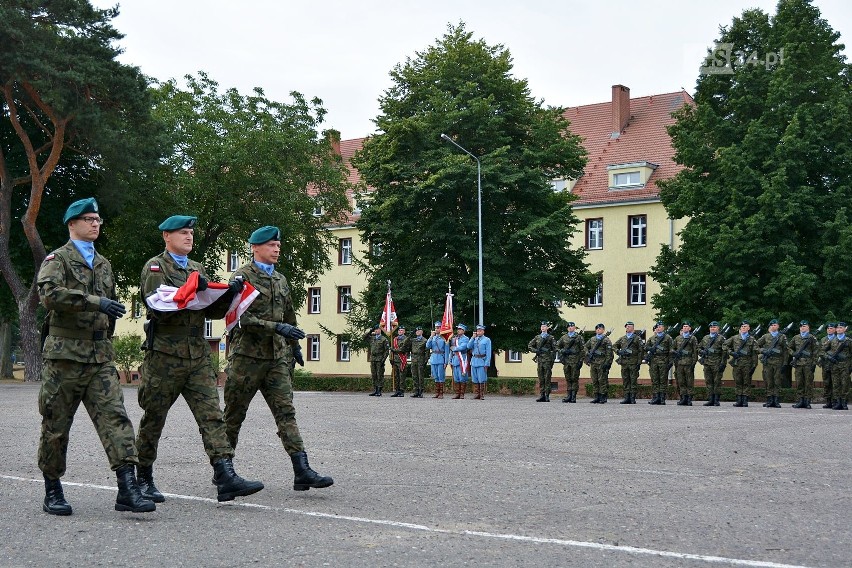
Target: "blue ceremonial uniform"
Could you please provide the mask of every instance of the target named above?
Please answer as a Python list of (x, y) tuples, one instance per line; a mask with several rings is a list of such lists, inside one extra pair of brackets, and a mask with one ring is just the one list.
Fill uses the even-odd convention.
[(441, 335), (435, 335), (427, 340), (426, 346), (431, 352), (429, 360), (431, 367), (431, 373), (433, 380), (437, 383), (444, 383), (445, 379), (445, 368), (450, 356), (448, 344)]
[(469, 338), (465, 335), (457, 335), (450, 338), (451, 364), (453, 371), (453, 376), (454, 382), (461, 383), (467, 383), (467, 377), (468, 357), (467, 353)]
[(471, 363), (470, 361), (472, 380), (474, 384), (484, 384), (487, 380), (487, 374), (486, 370), (490, 363), (492, 352), (492, 347), (490, 338), (483, 336), (474, 336), (468, 343), (468, 348), (471, 355)]

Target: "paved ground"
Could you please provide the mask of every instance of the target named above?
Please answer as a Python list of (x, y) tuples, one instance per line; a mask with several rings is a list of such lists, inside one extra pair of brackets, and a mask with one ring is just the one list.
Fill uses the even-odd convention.
[[(532, 398), (490, 396), (486, 401), (372, 398), (362, 394), (297, 393), (299, 421), (313, 468), (336, 479), (331, 489), (293, 492), (292, 469), (276, 437), (271, 417), (262, 400), (256, 399), (243, 431), (235, 462), (238, 474), (266, 482), (264, 492), (219, 506), (197, 428), (185, 404), (179, 400), (169, 417), (155, 470), (159, 486), (169, 499), (153, 513), (141, 515), (114, 512), (115, 483), (91, 424), (82, 408), (72, 431), (64, 493), (74, 508), (74, 516), (62, 518), (42, 514), (43, 486), (35, 457), (40, 418), (37, 412), (38, 385), (0, 384), (0, 566), (224, 566), (597, 566), (601, 567), (808, 566), (852, 566), (852, 532), (849, 528), (852, 414), (826, 410), (764, 409), (759, 404), (746, 409), (636, 405), (536, 404)], [(134, 388), (125, 389), (126, 405), (135, 425), (141, 416)]]

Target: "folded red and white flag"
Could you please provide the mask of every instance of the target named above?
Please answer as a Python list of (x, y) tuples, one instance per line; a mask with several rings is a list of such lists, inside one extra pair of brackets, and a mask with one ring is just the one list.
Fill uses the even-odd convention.
[[(228, 289), (228, 285), (224, 283), (209, 282), (206, 290), (198, 291), (199, 272), (192, 272), (186, 283), (179, 288), (165, 285), (159, 286), (155, 292), (146, 298), (146, 303), (150, 308), (158, 311), (199, 310), (205, 309), (221, 297)], [(227, 331), (238, 323), (240, 317), (259, 294), (259, 293), (249, 282), (245, 282), (242, 292), (234, 297), (225, 318)]]

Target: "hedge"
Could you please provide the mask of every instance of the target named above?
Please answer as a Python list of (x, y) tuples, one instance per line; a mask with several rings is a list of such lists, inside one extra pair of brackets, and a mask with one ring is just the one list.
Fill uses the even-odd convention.
[[(779, 393), (780, 402), (789, 403), (795, 403), (800, 399), (794, 388), (780, 388)], [(766, 388), (750, 388), (749, 401), (757, 401), (762, 402), (766, 400)], [(720, 392), (721, 401), (736, 401), (736, 392), (734, 387), (721, 387)], [(623, 385), (617, 384), (609, 384), (608, 395), (610, 399), (617, 398), (623, 398)], [(637, 398), (649, 399), (653, 396), (652, 385), (638, 385)], [(693, 390), (693, 399), (703, 401), (708, 399), (706, 386), (696, 386)], [(814, 387), (812, 403), (824, 401), (823, 389)], [(667, 399), (677, 401), (678, 397), (676, 385), (669, 385), (667, 391)], [(587, 397), (595, 397), (594, 385), (590, 383), (585, 385)]]

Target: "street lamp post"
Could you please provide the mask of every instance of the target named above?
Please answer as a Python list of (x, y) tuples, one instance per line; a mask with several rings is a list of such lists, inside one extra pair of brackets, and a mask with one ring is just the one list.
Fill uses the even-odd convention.
[(442, 133), (441, 138), (449, 142), (467, 154), (475, 160), (477, 164), (477, 193), (478, 227), (478, 308), (479, 324), (484, 326), (483, 278), (483, 262), (482, 239), (482, 208), (481, 185), (481, 166), (480, 159), (472, 153), (460, 145), (446, 134)]

